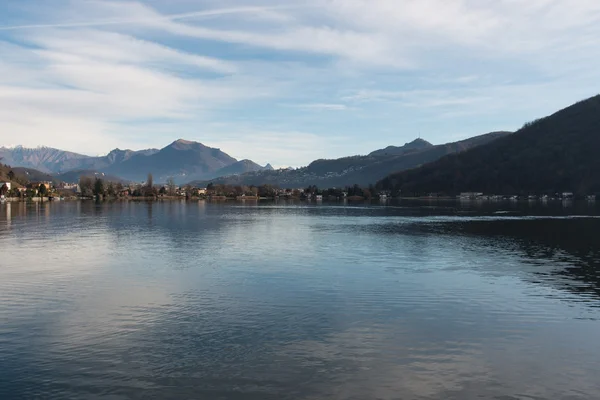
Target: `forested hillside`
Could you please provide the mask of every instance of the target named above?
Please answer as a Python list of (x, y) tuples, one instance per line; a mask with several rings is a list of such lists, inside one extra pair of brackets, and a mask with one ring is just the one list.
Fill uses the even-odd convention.
[(444, 157), (437, 161), (418, 168), (390, 175), (378, 183), (378, 188), (402, 192), (406, 195), (421, 195), (433, 192), (451, 195), (473, 191), (494, 194), (550, 194), (567, 191), (580, 195), (600, 193), (600, 96), (596, 96), (564, 109), (550, 116), (527, 124), (514, 134), (464, 152)]

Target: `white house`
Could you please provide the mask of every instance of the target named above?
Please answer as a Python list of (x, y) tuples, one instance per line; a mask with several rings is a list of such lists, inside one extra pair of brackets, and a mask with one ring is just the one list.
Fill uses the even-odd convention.
[(477, 192), (462, 192), (459, 197), (462, 199), (474, 199), (483, 196), (483, 193)]

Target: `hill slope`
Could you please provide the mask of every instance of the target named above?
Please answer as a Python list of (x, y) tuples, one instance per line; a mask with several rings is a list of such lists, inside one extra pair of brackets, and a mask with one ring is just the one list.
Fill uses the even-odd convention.
[(9, 165), (5, 165), (1, 163), (4, 160), (0, 160), (0, 186), (7, 182), (11, 184), (11, 186), (15, 187), (19, 187), (27, 181), (16, 176), (16, 174)]
[(21, 178), (21, 181), (35, 182), (46, 181), (50, 182), (54, 179), (51, 175), (41, 171), (30, 168), (16, 167), (11, 169), (17, 177)]
[(600, 192), (600, 96), (596, 96), (564, 109), (548, 117), (527, 124), (515, 134), (459, 154), (449, 156), (417, 169), (391, 175), (379, 182), (378, 186), (386, 189), (399, 190), (408, 195), (435, 192), (455, 195), (461, 192), (473, 191), (500, 194), (548, 194), (566, 191), (571, 191), (580, 195)]
[(120, 177), (106, 174), (102, 172), (94, 170), (77, 170), (73, 171), (69, 171), (61, 174), (54, 175), (54, 181), (57, 182), (78, 183), (82, 176), (92, 178), (100, 178), (107, 182), (120, 183), (129, 183), (128, 181)]
[(418, 138), (411, 142), (407, 143), (403, 146), (399, 147), (395, 146), (389, 146), (383, 149), (377, 150), (369, 154), (369, 156), (379, 156), (396, 155), (400, 155), (408, 153), (413, 151), (417, 151), (432, 147), (435, 146), (434, 145), (422, 139)]
[[(316, 185), (320, 187), (343, 187), (355, 184), (366, 185), (376, 182), (392, 172), (404, 170), (437, 160), (441, 157), (492, 141), (509, 134), (508, 132), (495, 132), (456, 142), (434, 146), (423, 140), (418, 139), (401, 147), (389, 147), (385, 149), (376, 151), (366, 156), (356, 156), (330, 160), (316, 160), (306, 167), (293, 170), (258, 171), (235, 176), (231, 176), (215, 179), (212, 183), (239, 185), (255, 185), (270, 184), (288, 188), (295, 188)], [(201, 182), (205, 185), (210, 182)]]

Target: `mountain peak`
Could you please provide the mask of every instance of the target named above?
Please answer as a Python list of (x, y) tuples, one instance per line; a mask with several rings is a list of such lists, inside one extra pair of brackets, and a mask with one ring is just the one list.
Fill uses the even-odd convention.
[(183, 144), (188, 145), (196, 143), (196, 142), (191, 141), (183, 139), (179, 139), (175, 141), (174, 140), (173, 144)]
[(189, 150), (206, 147), (201, 143), (197, 142), (183, 139), (178, 139), (170, 144), (167, 148), (171, 148), (177, 150)]
[(407, 147), (409, 146), (412, 148), (418, 148), (434, 146), (431, 143), (423, 139), (419, 138), (417, 138), (410, 142), (405, 144), (403, 147)]
[(414, 140), (399, 147), (395, 146), (389, 146), (383, 149), (377, 150), (371, 153), (370, 156), (381, 156), (400, 155), (417, 150), (420, 150), (428, 148), (433, 147), (433, 145), (427, 141), (420, 138)]

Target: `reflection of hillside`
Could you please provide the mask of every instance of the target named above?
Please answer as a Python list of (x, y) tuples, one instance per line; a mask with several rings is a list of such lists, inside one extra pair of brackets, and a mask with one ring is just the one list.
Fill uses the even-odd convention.
[[(577, 293), (593, 294), (600, 297), (600, 234), (600, 219), (592, 218), (575, 218), (571, 219), (545, 219), (523, 220), (489, 221), (472, 221), (453, 226), (450, 230), (454, 233), (458, 231), (465, 234), (498, 239), (499, 242), (508, 240), (519, 248), (533, 264), (538, 260), (553, 260), (556, 264), (565, 267), (540, 271), (540, 279), (542, 274), (550, 274), (552, 278), (551, 282)], [(569, 279), (561, 282), (560, 277)], [(544, 281), (550, 281), (547, 277)]]

